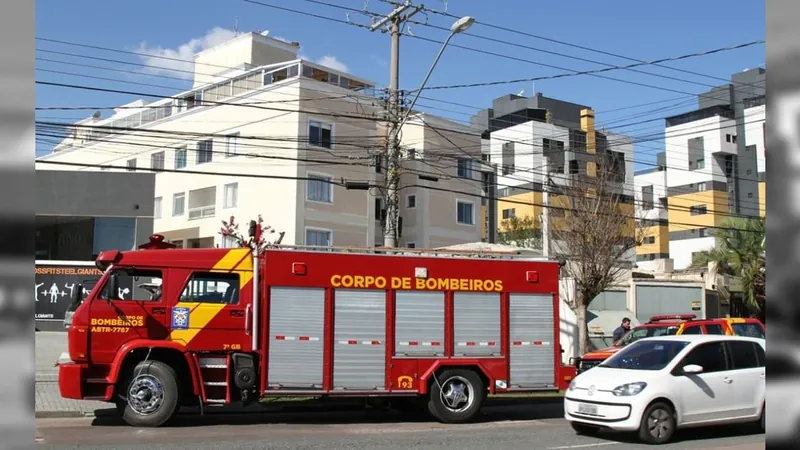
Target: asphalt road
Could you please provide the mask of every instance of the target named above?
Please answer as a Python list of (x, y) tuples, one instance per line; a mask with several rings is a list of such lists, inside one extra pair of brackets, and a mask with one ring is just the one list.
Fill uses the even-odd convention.
[[(127, 426), (112, 418), (78, 419), (37, 419), (38, 448), (124, 449), (228, 449), (233, 450), (256, 449), (367, 449), (375, 448), (400, 449), (533, 449), (542, 450), (591, 449), (624, 445), (626, 449), (643, 449), (651, 447), (640, 444), (631, 437), (623, 434), (608, 433), (593, 437), (577, 436), (563, 419), (561, 403), (485, 408), (483, 419), (477, 423), (466, 425), (445, 425), (425, 420), (412, 420), (396, 413), (371, 410), (284, 414), (180, 416), (168, 427), (156, 429), (138, 429)], [(738, 426), (686, 431), (678, 434), (675, 442), (661, 447), (667, 449), (703, 449), (752, 450), (764, 448), (764, 435), (751, 427)]]

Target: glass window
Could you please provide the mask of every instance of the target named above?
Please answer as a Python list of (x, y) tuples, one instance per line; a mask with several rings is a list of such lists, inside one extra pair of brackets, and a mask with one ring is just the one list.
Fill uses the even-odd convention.
[(332, 190), (333, 186), (331, 183), (331, 178), (326, 176), (314, 175), (309, 174), (307, 182), (307, 200), (328, 203), (332, 203)]
[(457, 168), (458, 172), (457, 173), (458, 177), (465, 178), (471, 178), (472, 173), (472, 160), (465, 158), (458, 158), (457, 163)]
[(187, 151), (185, 147), (183, 147), (175, 150), (174, 165), (175, 169), (181, 169), (187, 167)]
[(629, 332), (618, 342), (617, 346), (626, 346), (645, 337), (655, 337), (669, 335), (676, 335), (678, 326), (664, 326), (662, 327), (647, 327), (635, 328)]
[(757, 324), (753, 323), (742, 323), (738, 324), (732, 324), (732, 328), (735, 335), (750, 337), (765, 338), (765, 334), (763, 328)]
[(705, 326), (707, 333), (707, 334), (716, 335), (723, 335), (725, 334), (722, 325), (716, 324), (706, 324)]
[(328, 148), (332, 148), (332, 131), (333, 125), (316, 121), (309, 121), (309, 144), (320, 147)]
[(223, 208), (235, 208), (238, 203), (238, 183), (232, 183), (224, 185)]
[(457, 222), (460, 224), (470, 225), (474, 225), (474, 215), (473, 204), (468, 202), (458, 201), (457, 204)]
[(759, 365), (756, 353), (755, 344), (751, 342), (746, 342), (730, 341), (728, 343), (728, 347), (731, 353), (733, 364), (733, 369), (757, 368)]
[(601, 367), (636, 370), (660, 370), (667, 366), (689, 343), (682, 341), (673, 341), (651, 340), (649, 341), (640, 341), (626, 347), (602, 363)]
[(226, 157), (230, 157), (234, 156), (238, 154), (238, 142), (240, 133), (236, 132), (238, 133), (233, 133), (227, 136), (226, 137)]
[(162, 272), (157, 270), (126, 268), (117, 268), (112, 271), (103, 288), (98, 295), (99, 299), (118, 301), (159, 301), (161, 298), (161, 287), (163, 279)]
[(239, 288), (240, 278), (238, 273), (194, 273), (185, 287), (181, 295), (180, 301), (196, 303), (237, 304), (239, 301)]
[(154, 218), (159, 220), (162, 216), (162, 197), (157, 197), (155, 198), (154, 199)]
[(165, 151), (161, 151), (151, 155), (151, 169), (160, 171), (165, 169)]
[(198, 143), (197, 152), (197, 164), (207, 163), (212, 161), (213, 157), (213, 139), (208, 139)]
[(698, 325), (694, 325), (692, 326), (687, 326), (681, 334), (690, 335), (696, 335), (703, 334), (702, 331), (701, 327)]
[(305, 243), (307, 246), (324, 247), (331, 246), (331, 232), (326, 230), (306, 229)]
[(724, 342), (713, 342), (699, 345), (695, 348), (685, 357), (680, 366), (682, 367), (687, 365), (694, 364), (703, 367), (703, 373), (708, 373), (719, 372), (728, 370), (727, 365)]
[(180, 216), (184, 215), (185, 211), (185, 205), (186, 197), (185, 193), (181, 192), (182, 193), (177, 193), (173, 195), (173, 209), (172, 216)]
[(408, 209), (412, 209), (416, 207), (416, 196), (414, 195), (409, 195), (407, 198), (407, 207)]

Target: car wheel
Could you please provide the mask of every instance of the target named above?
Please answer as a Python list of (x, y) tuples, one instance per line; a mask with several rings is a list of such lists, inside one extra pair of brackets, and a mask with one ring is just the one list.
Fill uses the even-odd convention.
[(575, 432), (579, 435), (591, 436), (596, 434), (600, 431), (599, 427), (583, 424), (575, 422), (570, 422), (571, 426)]
[(147, 361), (139, 364), (133, 369), (131, 380), (125, 391), (127, 402), (122, 412), (123, 420), (130, 425), (137, 427), (159, 427), (168, 421), (174, 414), (178, 406), (178, 384), (175, 372), (169, 365), (159, 361)]
[(473, 420), (479, 413), (483, 402), (486, 397), (484, 382), (473, 370), (445, 370), (439, 377), (435, 375), (428, 399), (428, 411), (436, 419), (444, 423), (464, 423)]
[(674, 412), (670, 406), (665, 403), (657, 402), (649, 406), (645, 411), (642, 417), (639, 432), (639, 439), (648, 444), (663, 444), (669, 441), (675, 432), (676, 426)]

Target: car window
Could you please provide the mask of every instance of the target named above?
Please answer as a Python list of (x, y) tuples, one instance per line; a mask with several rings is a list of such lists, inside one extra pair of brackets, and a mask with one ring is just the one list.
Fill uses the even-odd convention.
[(758, 366), (761, 367), (765, 367), (766, 361), (766, 356), (764, 348), (760, 345), (756, 345), (756, 353), (758, 361)]
[(619, 346), (626, 346), (643, 338), (648, 337), (655, 337), (667, 335), (672, 335), (676, 334), (678, 327), (676, 326), (663, 326), (661, 327), (647, 327), (635, 328), (625, 335), (618, 343)]
[(739, 369), (757, 368), (759, 365), (756, 353), (756, 344), (751, 342), (731, 341), (728, 344), (728, 348), (731, 354), (734, 370)]
[(681, 363), (680, 367), (693, 364), (703, 367), (703, 373), (709, 373), (727, 371), (727, 365), (724, 346), (722, 342), (713, 342), (699, 345), (692, 350), (684, 359)]
[(687, 346), (689, 342), (681, 341), (648, 340), (646, 341), (639, 341), (631, 345), (627, 346), (602, 363), (599, 367), (604, 367), (620, 369), (641, 370), (660, 370), (669, 365), (674, 358)]
[(748, 337), (765, 338), (765, 334), (763, 328), (757, 324), (753, 323), (739, 323), (737, 324), (732, 324), (732, 328), (735, 335), (743, 336)]
[(701, 329), (699, 325), (695, 325), (693, 326), (687, 326), (682, 333), (682, 334), (689, 335), (696, 335), (703, 334)]
[(725, 335), (724, 330), (722, 325), (718, 324), (706, 324), (705, 326), (707, 334), (714, 335)]

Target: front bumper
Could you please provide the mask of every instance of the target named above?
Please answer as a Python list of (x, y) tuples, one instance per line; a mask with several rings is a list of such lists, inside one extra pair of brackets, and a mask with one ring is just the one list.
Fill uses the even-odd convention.
[(84, 373), (86, 369), (85, 365), (72, 362), (59, 364), (59, 369), (58, 384), (61, 397), (69, 399), (84, 399), (84, 394), (83, 390), (84, 382)]
[[(638, 402), (628, 403), (621, 399), (589, 399), (578, 397), (572, 397), (568, 393), (564, 400), (565, 420), (572, 422), (577, 422), (620, 431), (633, 431), (639, 428), (644, 407), (637, 405)], [(588, 413), (580, 409), (581, 404), (591, 406), (595, 411)]]

